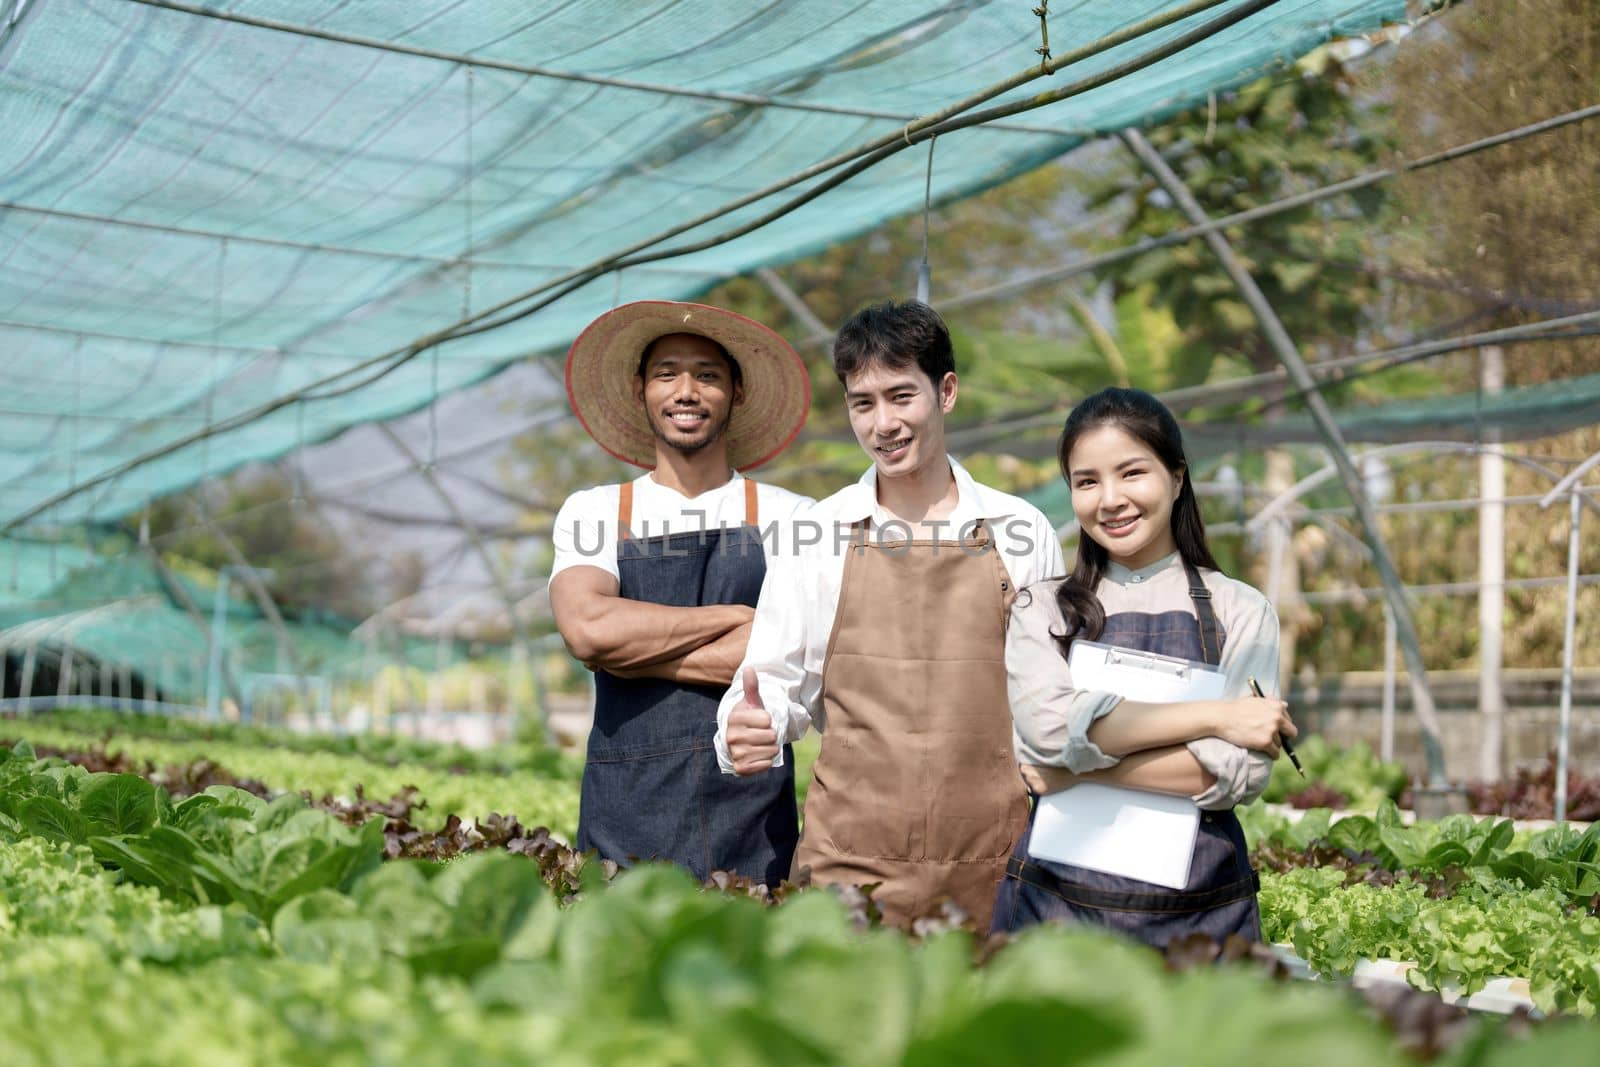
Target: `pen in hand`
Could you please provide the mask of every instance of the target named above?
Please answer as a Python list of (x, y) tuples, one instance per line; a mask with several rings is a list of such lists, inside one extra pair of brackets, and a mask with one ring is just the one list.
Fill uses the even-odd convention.
[[(1302, 766), (1288, 738), (1280, 734), (1279, 739), (1283, 753), (1288, 756), (1297, 772), (1304, 778), (1305, 774)], [(1254, 677), (1250, 677), (1247, 682), (1255, 696), (1259, 698), (1264, 698), (1264, 694), (1259, 684)]]

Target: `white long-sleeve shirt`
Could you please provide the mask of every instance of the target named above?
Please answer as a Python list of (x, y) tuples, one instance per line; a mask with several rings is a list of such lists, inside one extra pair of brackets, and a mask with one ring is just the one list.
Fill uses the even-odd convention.
[[(869, 518), (872, 534), (887, 541), (905, 538), (907, 527), (878, 506), (875, 466), (852, 484), (796, 516), (795, 526), (803, 542), (795, 553), (782, 553), (772, 560), (759, 599), (744, 661), (720, 704), (715, 745), (722, 771), (733, 772), (725, 738), (729, 714), (743, 697), (743, 668), (755, 668), (764, 705), (771, 715), (780, 745), (798, 740), (809, 728), (826, 729), (821, 699), (823, 660), (837, 610), (852, 523)], [(979, 484), (952, 456), (950, 463), (959, 498), (938, 537), (954, 541), (985, 520), (1015, 589), (1065, 572), (1062, 555), (1051, 522), (1036, 508), (1022, 499)], [(965, 609), (953, 603), (948, 608), (954, 617)]]
[[(1052, 634), (1061, 634), (1065, 628), (1055, 595), (1059, 582), (1051, 581), (1021, 591), (1013, 607), (1007, 635), (1008, 692), (1014, 723), (1014, 746), (1019, 763), (1064, 767), (1076, 773), (1115, 766), (1120, 760), (1103, 752), (1087, 735), (1094, 722), (1114, 709), (1121, 699), (1113, 693), (1076, 688)], [(1248, 679), (1254, 677), (1269, 697), (1278, 693), (1279, 625), (1271, 603), (1255, 588), (1212, 570), (1200, 570), (1224, 638), (1219, 667), (1225, 676), (1224, 700), (1248, 695)], [(1187, 575), (1176, 553), (1135, 572), (1113, 562), (1095, 590), (1108, 616), (1128, 612), (1153, 615), (1175, 611), (1193, 614)], [(1265, 754), (1247, 750), (1213, 736), (1188, 742), (1187, 747), (1200, 765), (1217, 778), (1213, 787), (1191, 798), (1204, 810), (1226, 809), (1254, 799), (1265, 789), (1273, 761)]]

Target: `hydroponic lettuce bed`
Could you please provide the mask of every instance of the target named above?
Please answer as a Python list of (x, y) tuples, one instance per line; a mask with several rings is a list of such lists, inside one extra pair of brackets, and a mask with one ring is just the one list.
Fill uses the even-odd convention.
[[(1040, 929), (1007, 943), (979, 941), (954, 914), (930, 918), (911, 936), (873, 926), (870, 899), (824, 891), (764, 888), (724, 877), (703, 888), (668, 868), (625, 871), (586, 861), (539, 827), (538, 808), (420, 827), (411, 819), (426, 790), (387, 796), (341, 774), (339, 795), (303, 796), (285, 787), (306, 780), (303, 756), (257, 746), (259, 780), (185, 748), (161, 749), (148, 765), (115, 744), (49, 756), (18, 744), (0, 763), (0, 1063), (82, 1062), (323, 1064), (362, 1063), (798, 1063), (1241, 1063), (1267, 1049), (1306, 1063), (1406, 1063), (1417, 1053), (1451, 1063), (1577, 1062), (1600, 1038), (1592, 1021), (1561, 1018), (1534, 1026), (1465, 1015), (1419, 993), (1375, 1010), (1335, 984), (1271, 980), (1291, 973), (1267, 948), (1177, 946), (1168, 959), (1085, 930)], [(1366, 820), (1274, 822), (1268, 813), (1247, 815), (1264, 862), (1263, 913), (1269, 932), (1326, 975), (1362, 977), (1369, 954), (1414, 961), (1412, 983), (1483, 992), (1497, 975), (1525, 971), (1530, 997), (1546, 1011), (1582, 1016), (1595, 1010), (1595, 920), (1585, 904), (1595, 835), (1518, 835), (1506, 824), (1463, 819), (1407, 828), (1386, 808)], [(241, 731), (220, 739), (142, 740), (249, 756), (251, 736)], [(408, 778), (429, 756), (398, 766), (347, 753), (342, 758)]]

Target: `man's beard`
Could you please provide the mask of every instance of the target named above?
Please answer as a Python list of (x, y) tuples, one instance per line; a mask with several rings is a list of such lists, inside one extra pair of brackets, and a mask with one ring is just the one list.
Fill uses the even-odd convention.
[(658, 415), (647, 415), (647, 420), (656, 439), (668, 447), (682, 454), (691, 455), (705, 449), (722, 437), (731, 423), (733, 411), (730, 409), (720, 424), (714, 426), (699, 440), (684, 442), (672, 439), (663, 428), (662, 421)]

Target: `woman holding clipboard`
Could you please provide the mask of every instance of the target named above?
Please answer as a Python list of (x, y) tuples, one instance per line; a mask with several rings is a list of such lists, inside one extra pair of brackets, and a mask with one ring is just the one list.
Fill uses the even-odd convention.
[[(1200, 814), (1185, 885), (1175, 888), (1036, 857), (1028, 850), (1033, 825), (1017, 844), (999, 890), (992, 929), (1015, 930), (1050, 919), (1105, 925), (1158, 947), (1189, 932), (1260, 939), (1256, 878), (1233, 806), (1254, 799), (1264, 789), (1282, 738), (1297, 732), (1277, 694), (1279, 628), (1272, 606), (1259, 591), (1220, 572), (1209, 550), (1176, 419), (1160, 401), (1140, 390), (1110, 387), (1080, 402), (1067, 419), (1057, 451), (1080, 528), (1075, 567), (1069, 576), (1036, 584), (1019, 595), (1011, 611), (1006, 656), (1016, 752), (1031, 793), (1037, 796), (1091, 782), (1192, 799)], [(1222, 699), (1143, 704), (1108, 692), (1075, 687), (1067, 664), (1073, 643), (1078, 639), (1216, 666), (1225, 676)], [(1252, 676), (1270, 687), (1265, 698), (1250, 694)]]

